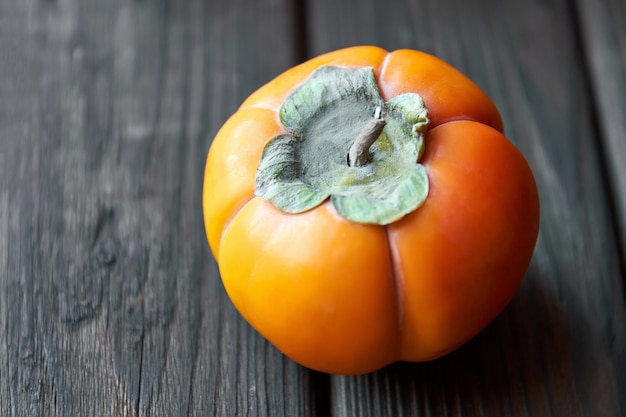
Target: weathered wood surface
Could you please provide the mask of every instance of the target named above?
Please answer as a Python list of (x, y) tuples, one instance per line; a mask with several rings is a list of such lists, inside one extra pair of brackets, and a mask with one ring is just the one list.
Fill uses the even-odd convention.
[(2, 229), (1, 269), (0, 416), (254, 415), (293, 416), (316, 415), (316, 376), (283, 358), (239, 318), (221, 288), (215, 263), (209, 255), (202, 224), (201, 191), (205, 158), (212, 136), (250, 90), (295, 62), (290, 5), (283, 1), (255, 2), (66, 0), (62, 1), (1, 2), (0, 11), (2, 187), (0, 214)]
[[(0, 416), (590, 416), (626, 416), (626, 309), (625, 304), (626, 170), (626, 7), (622, 0), (547, 0), (542, 2), (434, 0), (320, 0), (304, 2), (284, 0), (166, 0), (144, 1), (114, 0), (0, 1)], [(465, 346), (445, 358), (425, 364), (395, 364), (379, 372), (359, 377), (331, 377), (306, 370), (283, 357), (240, 318), (225, 295), (205, 240), (200, 206), (204, 161), (212, 136), (247, 94), (283, 70), (309, 56), (351, 44), (377, 44), (389, 49), (408, 47), (434, 53), (461, 69), (485, 89), (501, 109), (509, 137), (528, 158), (538, 182), (542, 204), (541, 234), (528, 275), (514, 301), (494, 323)]]
[[(622, 0), (608, 0), (599, 2), (592, 0), (578, 0), (581, 41), (585, 52), (584, 56), (589, 78), (588, 88), (591, 92), (591, 98), (595, 105), (594, 109), (598, 132), (602, 139), (599, 144), (605, 156), (611, 193), (615, 203), (615, 211), (622, 238), (626, 235), (626, 23), (626, 3)], [(626, 248), (622, 242), (622, 259), (626, 259)]]

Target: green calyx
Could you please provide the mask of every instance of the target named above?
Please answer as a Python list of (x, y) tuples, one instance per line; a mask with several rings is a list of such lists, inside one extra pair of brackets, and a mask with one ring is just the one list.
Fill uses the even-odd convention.
[(371, 68), (346, 68), (326, 66), (317, 69), (308, 80), (288, 96), (279, 111), (281, 123), (290, 133), (277, 136), (266, 145), (257, 172), (255, 194), (268, 200), (276, 207), (288, 213), (300, 213), (314, 208), (329, 198), (339, 214), (349, 220), (361, 223), (385, 225), (394, 222), (419, 207), (428, 196), (428, 179), (425, 168), (418, 163), (424, 148), (424, 134), (428, 125), (427, 110), (419, 94), (408, 93), (397, 96), (386, 102), (382, 99)]

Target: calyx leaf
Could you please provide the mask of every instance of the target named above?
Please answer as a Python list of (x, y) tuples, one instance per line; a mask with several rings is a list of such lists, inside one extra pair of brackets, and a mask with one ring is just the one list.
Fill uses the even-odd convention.
[[(292, 133), (276, 136), (266, 145), (257, 172), (255, 194), (268, 200), (276, 207), (288, 213), (299, 213), (312, 209), (329, 198), (340, 215), (351, 221), (384, 225), (395, 221), (419, 207), (428, 196), (428, 177), (425, 168), (418, 163), (424, 149), (424, 134), (428, 125), (427, 110), (421, 97), (413, 92), (397, 96), (385, 103), (380, 94), (372, 68), (347, 68), (326, 66), (319, 68), (300, 86), (288, 96), (279, 111), (280, 122)], [(375, 111), (384, 117), (384, 127), (379, 137), (370, 142), (368, 163), (363, 166), (350, 166), (346, 158), (355, 139), (374, 116)]]

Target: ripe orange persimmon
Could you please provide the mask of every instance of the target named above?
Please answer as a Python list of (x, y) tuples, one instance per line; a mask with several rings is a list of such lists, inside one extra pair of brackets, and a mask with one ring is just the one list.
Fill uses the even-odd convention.
[(228, 295), (242, 316), (275, 346), (298, 363), (320, 371), (339, 374), (359, 374), (373, 371), (395, 361), (424, 361), (438, 358), (465, 343), (494, 319), (514, 295), (530, 262), (539, 229), (539, 199), (533, 175), (523, 156), (504, 135), (500, 114), (490, 99), (464, 75), (436, 57), (412, 50), (387, 51), (366, 45), (328, 53), (290, 69), (252, 94), (223, 126), (213, 141), (207, 160), (203, 196), (206, 233)]

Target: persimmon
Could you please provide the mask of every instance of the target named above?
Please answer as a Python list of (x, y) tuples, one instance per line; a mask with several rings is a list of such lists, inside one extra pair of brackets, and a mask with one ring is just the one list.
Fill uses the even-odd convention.
[(496, 106), (479, 87), (452, 66), (429, 54), (411, 50), (386, 51), (378, 47), (364, 46), (333, 51), (290, 69), (252, 94), (220, 129), (208, 153), (203, 190), (203, 210), (208, 241), (218, 265), (225, 289), (240, 314), (262, 335), (294, 361), (313, 369), (334, 374), (360, 374), (374, 371), (396, 361), (427, 361), (444, 355), (471, 339), (498, 315), (514, 295), (531, 261), (539, 227), (539, 198), (533, 174), (522, 153), (504, 136), (502, 121)]

